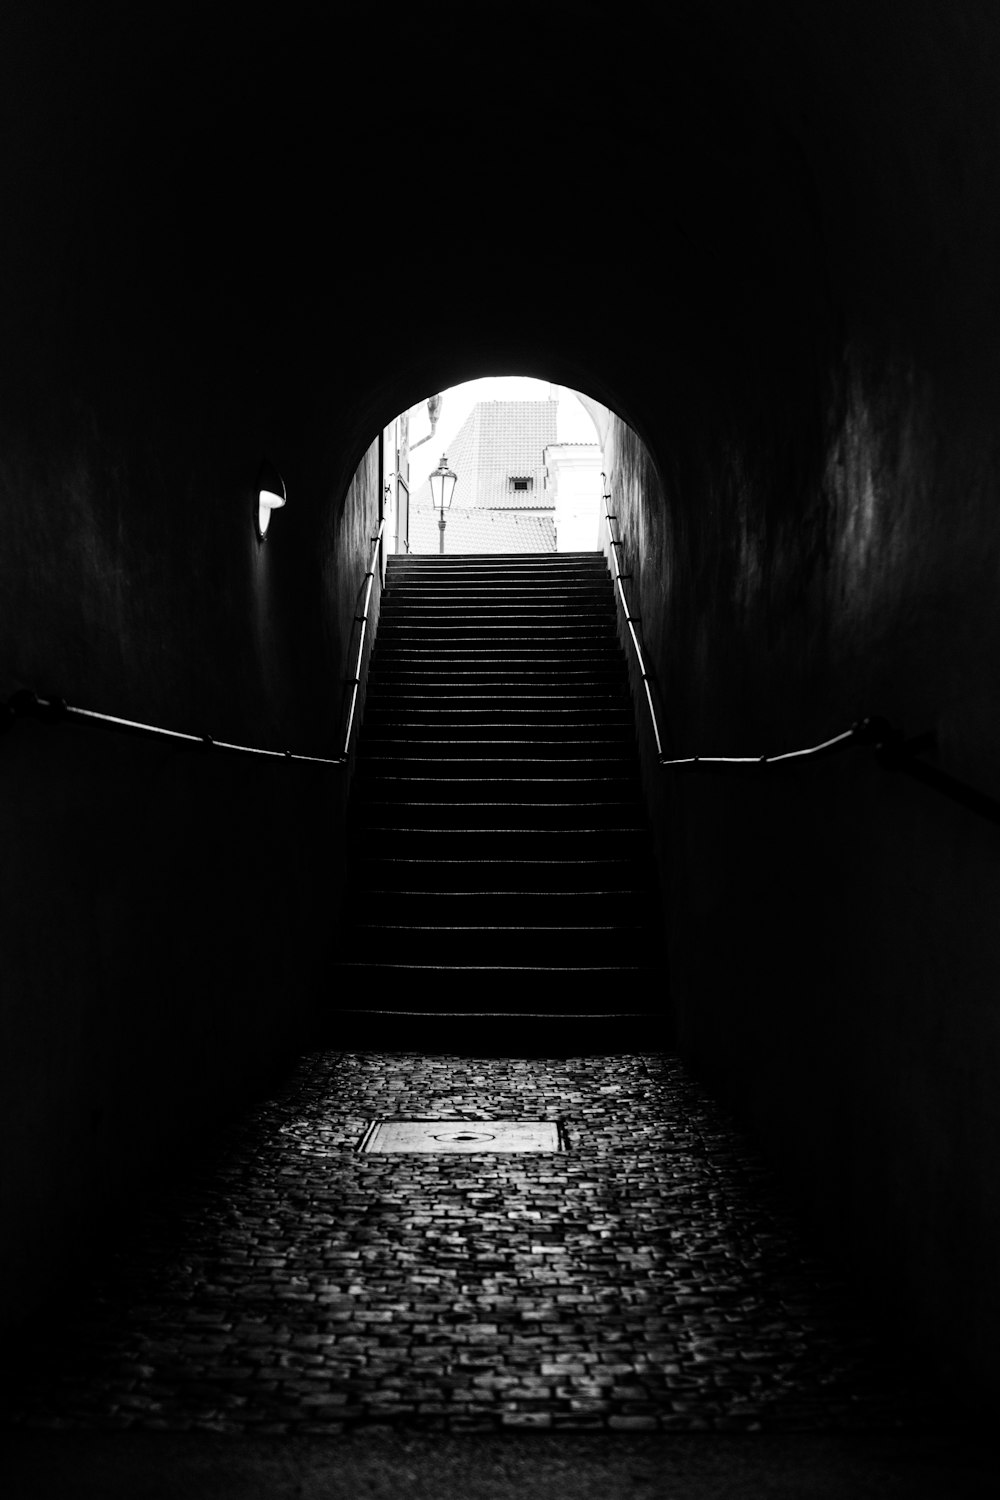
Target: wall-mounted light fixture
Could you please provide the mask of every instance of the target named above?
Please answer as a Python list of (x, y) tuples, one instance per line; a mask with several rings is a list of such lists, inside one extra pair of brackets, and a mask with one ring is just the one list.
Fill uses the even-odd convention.
[(283, 479), (272, 463), (266, 457), (261, 463), (257, 479), (255, 503), (255, 514), (258, 539), (262, 542), (266, 537), (272, 511), (285, 506), (287, 497)]

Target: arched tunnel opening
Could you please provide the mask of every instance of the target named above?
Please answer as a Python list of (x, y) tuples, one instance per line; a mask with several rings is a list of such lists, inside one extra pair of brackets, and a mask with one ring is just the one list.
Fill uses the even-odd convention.
[(562, 1045), (568, 1024), (598, 1047), (612, 1039), (609, 1025), (646, 1031), (660, 1047), (671, 1034), (658, 855), (644, 805), (629, 669), (640, 680), (641, 711), (659, 742), (653, 690), (626, 590), (627, 560), (613, 501), (621, 437), (643, 447), (625, 423), (593, 398), (537, 381), (492, 378), (460, 386), (429, 400), (424, 442), (447, 438), (449, 450), (422, 485), (411, 467), (411, 420), (425, 415), (415, 406), (382, 429), (351, 483), (355, 493), (377, 466), (378, 532), (358, 623), (357, 669), (347, 689), (351, 765), (346, 900), (331, 959), (346, 999), (319, 1005), (331, 1041), (377, 1017), (425, 1050), (461, 1032), (467, 1046), (505, 1049), (528, 1042), (536, 1054)]
[[(441, 1343), (457, 1350), (460, 1326), (529, 1352), (495, 1409), (587, 1446), (586, 1429), (664, 1437), (757, 1420), (746, 1382), (685, 1398), (667, 1367), (726, 1360), (724, 1332), (698, 1324), (700, 1222), (632, 1217), (635, 1195), (722, 1136), (702, 1084), (732, 1115), (865, 1306), (932, 1369), (942, 1409), (996, 1392), (996, 978), (997, 606), (997, 19), (982, 0), (891, 10), (817, 4), (509, 5), (493, 28), (455, 3), (391, 21), (294, 4), (265, 21), (222, 5), (161, 20), (111, 0), (82, 16), (62, 0), (9, 21), (3, 192), (0, 604), (6, 805), (1, 878), (5, 916), (2, 1320), (18, 1347), (77, 1294), (64, 1246), (99, 1270), (136, 1194), (203, 1156), (223, 1124), (267, 1096), (276, 1177), (256, 1180), (259, 1202), (190, 1262), (230, 1374), (204, 1377), (196, 1423), (236, 1426), (269, 1379), (264, 1425), (334, 1422), (364, 1383), (350, 1340), (417, 1323), (438, 1294), (368, 1301), (372, 1267), (407, 1219), (438, 1287), (468, 1271)], [(568, 1050), (529, 1078), (516, 1053), (414, 1073), (359, 1050), (333, 1079), (312, 1051), (296, 1097), (273, 1090), (348, 993), (331, 940), (352, 879), (349, 800), (358, 762), (340, 743), (384, 481), (375, 435), (430, 394), (487, 373), (517, 370), (584, 393), (610, 414), (603, 449), (627, 596), (663, 721), (657, 745), (620, 610), (642, 796), (663, 885), (659, 919), (680, 1072), (643, 1054), (626, 1077), (609, 1046), (590, 1078)], [(354, 1153), (369, 1125), (428, 1113), (476, 1130), (492, 1119), (569, 1124), (545, 1154), (503, 1166), (538, 1177), (506, 1226), (550, 1287), (586, 1237), (621, 1347), (638, 1317), (659, 1318), (652, 1387), (629, 1351), (609, 1383), (591, 1378), (604, 1334), (535, 1348), (490, 1253), (496, 1177), (469, 1185), (461, 1150), (399, 1192), (404, 1155)], [(105, 1397), (98, 1425), (172, 1430), (171, 1376), (190, 1356), (143, 1333), (138, 1385)], [(752, 774), (675, 771), (662, 762), (779, 755), (827, 742), (866, 718), (888, 723), (878, 742)], [(191, 736), (202, 748), (48, 716), (24, 693)], [(405, 222), (406, 186), (415, 179), (439, 182), (437, 234)], [(316, 1263), (279, 1266), (282, 1226), (308, 1211)], [(614, 1181), (586, 1224), (577, 1188), (604, 1143)], [(240, 1259), (262, 1271), (237, 1323), (217, 1299)], [(258, 518), (263, 457), (282, 481), (264, 541)], [(378, 1409), (421, 1405), (381, 1361)], [(763, 1370), (813, 1339), (800, 1325), (761, 1351)], [(462, 1208), (466, 1231), (437, 1224), (431, 1178)], [(737, 1151), (715, 1166), (734, 1205), (748, 1171)], [(338, 1151), (355, 1175), (333, 1205), (324, 1174)], [(283, 1335), (250, 1363), (251, 1324)], [(301, 1319), (277, 1328), (266, 1282)], [(372, 584), (369, 645), (380, 633), (381, 577)], [(674, 1224), (686, 1261), (657, 1260)], [(561, 1289), (533, 1310), (556, 1328)], [(452, 1413), (426, 1409), (413, 1419), (442, 1430)], [(671, 1275), (681, 1300), (650, 1311)], [(417, 105), (401, 78), (434, 80)]]

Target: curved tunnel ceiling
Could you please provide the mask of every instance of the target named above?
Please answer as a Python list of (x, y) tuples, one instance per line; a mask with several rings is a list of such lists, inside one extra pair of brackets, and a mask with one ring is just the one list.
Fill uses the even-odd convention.
[[(154, 14), (114, 1), (83, 17), (67, 4), (60, 21), (16, 21), (25, 58), (7, 102), (29, 169), (10, 189), (59, 199), (66, 244), (51, 249), (53, 279), (79, 283), (88, 262), (150, 300), (178, 342), (252, 367), (273, 424), (335, 422), (354, 454), (381, 422), (430, 391), (482, 373), (531, 372), (586, 391), (623, 414), (655, 448), (664, 444), (663, 413), (677, 406), (730, 409), (752, 424), (769, 402), (792, 421), (840, 337), (845, 306), (909, 316), (946, 252), (946, 194), (962, 194), (962, 139), (984, 132), (997, 29), (983, 0), (890, 17), (860, 0), (735, 3), (508, 4), (479, 11), (449, 0), (427, 10), (380, 9), (369, 17), (319, 5), (290, 5), (263, 20), (230, 6)], [(408, 217), (409, 187), (438, 179), (451, 220), (443, 235)], [(988, 275), (985, 253), (971, 274), (980, 293)], [(951, 166), (929, 139), (951, 138)], [(978, 222), (995, 221), (999, 209), (982, 203)]]
[[(286, 15), (276, 32), (172, 38), (176, 67), (164, 53), (155, 70), (133, 71), (116, 105), (128, 114), (129, 146), (109, 175), (108, 221), (124, 206), (140, 269), (172, 312), (198, 320), (205, 304), (268, 363), (287, 372), (289, 359), (313, 364), (312, 379), (337, 390), (346, 346), (358, 391), (380, 384), (391, 347), (395, 409), (435, 387), (490, 370), (537, 371), (629, 409), (635, 316), (649, 318), (661, 374), (672, 359), (686, 383), (695, 351), (710, 336), (739, 343), (765, 303), (772, 323), (777, 305), (813, 295), (818, 247), (815, 199), (804, 159), (747, 79), (728, 66), (703, 9), (680, 9), (668, 27), (661, 8), (627, 7), (629, 24), (597, 7), (504, 5), (490, 24), (463, 6), (443, 5), (393, 29), (352, 19), (350, 33)], [(427, 179), (442, 182), (441, 203), (450, 221), (442, 234), (407, 218), (408, 188)], [(383, 348), (377, 330), (396, 287), (399, 301)]]

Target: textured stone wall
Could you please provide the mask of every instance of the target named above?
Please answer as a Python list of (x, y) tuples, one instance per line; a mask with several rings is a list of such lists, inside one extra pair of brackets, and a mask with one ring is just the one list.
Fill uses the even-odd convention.
[[(124, 146), (96, 167), (83, 147), (101, 134), (83, 105), (73, 137), (56, 96), (40, 86), (19, 120), (23, 178), (3, 250), (0, 481), (4, 544), (0, 548), (0, 699), (25, 687), (91, 709), (216, 739), (328, 757), (339, 752), (347, 660), (378, 507), (378, 471), (368, 454), (353, 482), (298, 459), (306, 440), (277, 407), (282, 372), (253, 332), (214, 301), (215, 287), (185, 288), (173, 243), (157, 237), (142, 188), (128, 183)], [(0, 1021), (0, 1319), (26, 1318), (40, 1290), (68, 1277), (135, 1184), (182, 1156), (296, 1045), (315, 1003), (333, 1003), (329, 966), (343, 861), (344, 770), (235, 757), (68, 725), (48, 727), (22, 720), (0, 739), (4, 784), (0, 822), (2, 1017)], [(260, 545), (254, 529), (256, 471), (265, 452), (284, 474), (289, 496)]]
[[(663, 870), (673, 996), (682, 1048), (727, 1094), (793, 1180), (818, 1223), (850, 1255), (875, 1306), (904, 1324), (918, 1318), (922, 1337), (955, 1370), (987, 1382), (1000, 1309), (990, 1268), (1000, 1253), (1000, 1215), (994, 1178), (1000, 1139), (1000, 1106), (991, 1082), (1000, 1063), (996, 979), (999, 963), (997, 828), (855, 749), (834, 760), (747, 777), (657, 770), (644, 706), (636, 705)], [(867, 715), (885, 715), (908, 735), (931, 731), (935, 745), (923, 758), (988, 793), (1000, 797), (998, 668), (996, 446), (983, 388), (973, 395), (966, 371), (863, 355), (849, 347), (832, 381), (822, 459), (790, 491), (780, 449), (760, 444), (761, 432), (707, 454), (697, 479), (686, 470), (682, 447), (674, 473), (661, 474), (637, 435), (618, 420), (610, 437), (613, 501), (626, 543), (624, 557), (660, 706), (667, 755), (771, 755), (825, 740)]]

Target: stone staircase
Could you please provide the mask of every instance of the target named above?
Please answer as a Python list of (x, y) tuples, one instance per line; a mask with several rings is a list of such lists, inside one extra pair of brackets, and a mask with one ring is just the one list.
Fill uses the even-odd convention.
[(598, 553), (391, 557), (388, 566), (351, 796), (350, 884), (339, 965), (342, 1009), (418, 1014), (587, 1016), (664, 1011), (666, 998), (656, 926), (656, 882), (644, 809), (625, 661), (616, 631), (615, 600), (604, 556)]

